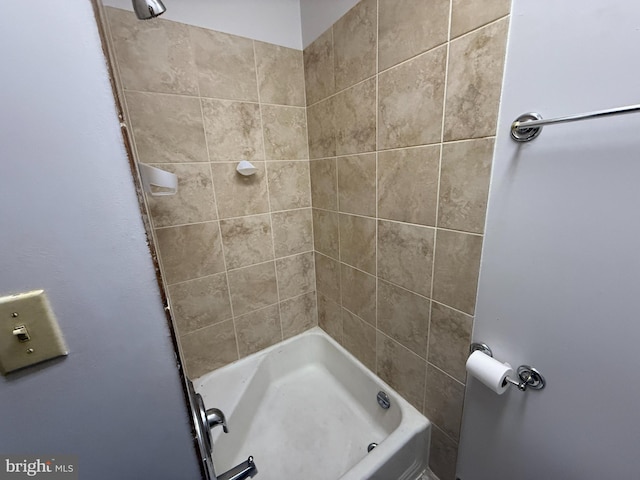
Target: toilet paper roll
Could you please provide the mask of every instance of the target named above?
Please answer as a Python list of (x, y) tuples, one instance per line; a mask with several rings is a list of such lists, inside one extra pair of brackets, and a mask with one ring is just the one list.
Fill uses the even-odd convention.
[(502, 394), (507, 390), (509, 383), (505, 380), (507, 376), (513, 378), (513, 370), (508, 363), (502, 363), (495, 359), (480, 351), (474, 351), (469, 357), (466, 364), (466, 369), (469, 374), (479, 380), (497, 394)]

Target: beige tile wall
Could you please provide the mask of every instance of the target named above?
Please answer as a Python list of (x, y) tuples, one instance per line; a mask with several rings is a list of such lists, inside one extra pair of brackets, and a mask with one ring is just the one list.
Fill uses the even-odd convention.
[(434, 422), (430, 467), (444, 480), (454, 479), (465, 381), (465, 364), (472, 328), (486, 205), (504, 61), (510, 1), (498, 0), (489, 5), (479, 0), (363, 0), (304, 50), (319, 324)]
[[(132, 13), (107, 7), (111, 36), (139, 161), (173, 171), (180, 179), (178, 196), (148, 198), (160, 260), (190, 377), (195, 377), (319, 324), (433, 421), (431, 466), (442, 480), (454, 479), (465, 378), (464, 366), (471, 334), (486, 205), (508, 25), (509, 0), (497, 0), (488, 7), (478, 0), (363, 0), (302, 52), (164, 20), (139, 22)], [(233, 170), (240, 159), (250, 159), (260, 170), (254, 177), (242, 178)]]
[[(132, 12), (107, 7), (111, 40), (139, 161), (173, 172), (180, 178), (177, 196), (147, 198), (162, 270), (189, 377), (193, 378), (271, 345), (318, 324), (317, 317), (309, 161), (302, 52), (244, 38), (164, 20), (138, 21)], [(241, 177), (234, 169), (241, 159), (251, 160), (259, 170), (253, 177)]]

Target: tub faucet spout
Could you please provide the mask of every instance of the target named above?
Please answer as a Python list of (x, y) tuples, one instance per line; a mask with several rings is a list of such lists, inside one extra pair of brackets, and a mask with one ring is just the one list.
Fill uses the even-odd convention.
[(208, 426), (210, 429), (215, 427), (219, 425), (222, 425), (224, 433), (228, 433), (229, 431), (227, 425), (226, 418), (223, 412), (216, 408), (211, 408), (206, 410), (206, 417)]
[(249, 456), (249, 458), (244, 462), (217, 477), (217, 480), (244, 480), (248, 478), (253, 478), (258, 472), (257, 468), (253, 460), (253, 456)]

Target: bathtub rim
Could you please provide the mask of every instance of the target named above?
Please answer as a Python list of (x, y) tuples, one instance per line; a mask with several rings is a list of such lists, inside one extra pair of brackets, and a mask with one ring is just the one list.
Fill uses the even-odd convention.
[[(375, 478), (375, 473), (384, 467), (404, 447), (413, 441), (422, 442), (424, 451), (419, 461), (409, 473), (405, 472), (398, 480), (412, 479), (428, 468), (431, 422), (392, 387), (368, 368), (356, 357), (320, 327), (316, 326), (310, 329), (203, 375), (193, 380), (196, 391), (201, 393), (218, 376), (226, 376), (238, 369), (239, 363), (251, 368), (251, 373), (236, 385), (236, 394), (242, 396), (250, 386), (254, 377), (259, 370), (260, 364), (272, 353), (285, 348), (289, 345), (306, 337), (317, 337), (326, 342), (357, 367), (359, 371), (388, 394), (393, 404), (397, 406), (400, 412), (400, 423), (377, 447), (348, 469), (338, 480), (359, 480)], [(221, 437), (221, 432), (214, 432), (214, 444)], [(207, 405), (208, 408), (216, 405)]]

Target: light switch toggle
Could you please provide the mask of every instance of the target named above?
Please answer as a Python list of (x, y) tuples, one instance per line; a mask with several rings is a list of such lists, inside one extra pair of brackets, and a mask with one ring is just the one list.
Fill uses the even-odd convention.
[(20, 342), (26, 342), (30, 340), (31, 338), (25, 325), (20, 325), (13, 328), (13, 335), (17, 337)]
[(0, 374), (6, 375), (17, 370), (68, 354), (68, 350), (54, 313), (43, 289), (0, 297)]

